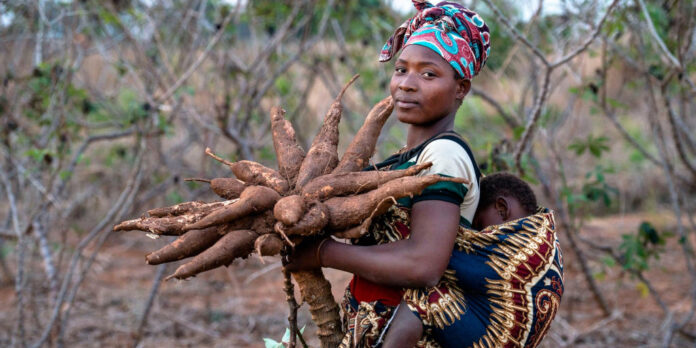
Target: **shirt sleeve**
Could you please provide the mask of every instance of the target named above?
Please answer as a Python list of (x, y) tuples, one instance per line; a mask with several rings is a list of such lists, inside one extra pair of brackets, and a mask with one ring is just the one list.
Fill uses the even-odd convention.
[(427, 187), (420, 195), (413, 198), (413, 203), (426, 200), (439, 200), (461, 205), (468, 193), (476, 183), (476, 175), (473, 163), (466, 151), (460, 144), (448, 139), (438, 139), (428, 144), (423, 150), (417, 160), (417, 164), (431, 162), (433, 166), (417, 174), (420, 176), (433, 174), (437, 174), (442, 176), (463, 178), (469, 180), (469, 185), (451, 182), (440, 182)]

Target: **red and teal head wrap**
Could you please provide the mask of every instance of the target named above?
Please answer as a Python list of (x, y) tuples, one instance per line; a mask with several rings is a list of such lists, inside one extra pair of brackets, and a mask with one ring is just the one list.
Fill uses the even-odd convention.
[(490, 34), (487, 26), (478, 14), (458, 4), (444, 1), (434, 5), (424, 0), (411, 0), (418, 12), (415, 16), (405, 21), (389, 39), (382, 49), (379, 60), (383, 62), (390, 60), (400, 49), (410, 45), (420, 45), (431, 49), (440, 55), (451, 65), (461, 78), (472, 79), (484, 66), (490, 52)]

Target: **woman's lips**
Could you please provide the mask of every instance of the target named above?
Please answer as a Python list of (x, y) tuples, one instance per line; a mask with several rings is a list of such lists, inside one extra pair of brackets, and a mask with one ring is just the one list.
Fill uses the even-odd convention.
[(406, 108), (406, 109), (410, 108), (414, 108), (418, 106), (418, 102), (409, 100), (398, 100), (397, 98), (396, 102), (396, 106), (400, 108)]

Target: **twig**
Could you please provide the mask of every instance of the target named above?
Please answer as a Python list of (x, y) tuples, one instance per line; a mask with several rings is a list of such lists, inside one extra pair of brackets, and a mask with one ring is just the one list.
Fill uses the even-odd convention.
[[(553, 196), (549, 198), (555, 201), (558, 215), (560, 219), (561, 230), (565, 231), (570, 243), (571, 249), (575, 254), (580, 264), (583, 275), (597, 304), (599, 304), (604, 316), (610, 316), (611, 311), (607, 302), (599, 288), (590, 270), (586, 257), (576, 240), (577, 233), (577, 229), (572, 225), (572, 221), (569, 215), (572, 213), (569, 207), (566, 207), (560, 195), (557, 191)], [(564, 187), (567, 186), (562, 159), (561, 159), (552, 142), (549, 147), (558, 165), (561, 178)]]
[[(67, 324), (75, 297), (98, 253), (108, 237), (111, 236), (110, 229), (106, 229), (96, 244), (94, 250), (85, 264), (76, 281), (73, 286), (66, 302), (67, 306), (59, 327), (58, 342), (61, 342), (67, 327)], [(135, 176), (129, 184), (130, 190), (126, 198), (118, 207), (120, 208), (113, 218), (119, 221), (125, 214), (127, 210), (131, 205), (143, 178), (142, 171), (143, 156), (145, 152), (145, 148), (144, 139), (141, 139), (138, 153), (136, 157), (136, 167)], [(113, 221), (106, 221), (108, 223)], [(104, 229), (103, 226), (100, 230)], [(81, 256), (81, 253), (77, 255)]]
[[(519, 48), (519, 43), (516, 39), (512, 48), (508, 52), (503, 62), (498, 70), (495, 74), (494, 80), (499, 81), (510, 63), (515, 55), (516, 55)], [(528, 35), (531, 28), (536, 22), (540, 16), (543, 8), (544, 0), (539, 0), (537, 8), (531, 17), (526, 24), (524, 31), (524, 36)]]
[(577, 340), (594, 332), (597, 330), (604, 328), (610, 323), (614, 321), (623, 317), (623, 312), (616, 310), (611, 313), (611, 315), (598, 321), (584, 329), (583, 329), (574, 336), (572, 341), (567, 342), (567, 344), (574, 344)]
[(605, 22), (608, 17), (618, 3), (619, 0), (614, 0), (610, 5), (603, 16), (600, 20), (591, 36), (587, 38), (587, 40), (576, 49), (558, 60), (554, 62), (550, 65), (551, 68), (555, 68), (567, 62), (572, 59), (579, 54), (586, 50), (593, 41), (598, 37)]
[(147, 322), (148, 317), (161, 283), (162, 279), (164, 276), (167, 266), (166, 264), (162, 264), (157, 267), (157, 271), (153, 279), (153, 284), (144, 309), (139, 319), (139, 322), (134, 334), (133, 346), (137, 346), (141, 339), (142, 339), (142, 335)]
[(691, 173), (693, 176), (695, 182), (696, 180), (696, 165), (691, 162), (687, 156), (683, 145), (681, 139), (679, 130), (676, 124), (676, 116), (668, 98), (667, 93), (667, 83), (662, 85), (661, 92), (663, 102), (664, 106), (667, 111), (668, 118), (670, 127), (672, 134), (673, 141), (677, 150), (677, 152), (682, 163)]
[(227, 26), (234, 15), (236, 11), (230, 11), (224, 19), (217, 33), (210, 41), (204, 50), (192, 64), (173, 85), (160, 96), (155, 97), (155, 102), (160, 103), (166, 101), (172, 96), (177, 89), (181, 87), (202, 63), (223, 35)]
[(500, 10), (491, 0), (483, 0), (491, 9), (494, 13), (498, 19), (508, 30), (516, 39), (520, 41), (526, 46), (543, 62), (545, 66), (549, 67), (550, 65), (548, 61), (542, 52), (511, 24), (511, 22)]
[(114, 204), (104, 217), (80, 242), (74, 252), (69, 266), (62, 283), (61, 288), (54, 303), (54, 307), (49, 320), (41, 335), (34, 344), (31, 345), (32, 348), (38, 348), (42, 346), (48, 338), (52, 331), (64, 302), (73, 274), (78, 263), (82, 256), (82, 252), (93, 239), (102, 232), (107, 225), (112, 222), (115, 216), (124, 208), (124, 204), (136, 189), (142, 178), (142, 173), (141, 168), (144, 149), (144, 144), (142, 139), (141, 139), (135, 167), (130, 179)]
[(542, 108), (546, 100), (550, 82), (550, 75), (552, 71), (552, 68), (547, 68), (544, 75), (541, 92), (538, 97), (531, 112), (531, 116), (520, 139), (515, 148), (513, 155), (515, 161), (515, 165), (520, 175), (524, 175), (524, 171), (521, 164), (522, 153), (526, 150), (527, 145), (531, 140), (539, 118), (541, 114)]
[(495, 108), (498, 113), (505, 121), (511, 128), (515, 128), (519, 127), (519, 121), (513, 117), (506, 111), (504, 109), (498, 102), (486, 93), (481, 90), (476, 88), (472, 86), (470, 91), (471, 95), (479, 97)]
[(600, 20), (592, 35), (582, 44), (576, 49), (567, 55), (552, 63), (548, 61), (542, 52), (511, 24), (509, 19), (493, 4), (491, 0), (484, 0), (493, 11), (499, 20), (509, 31), (514, 37), (525, 45), (542, 61), (546, 68), (541, 88), (541, 92), (537, 97), (531, 113), (531, 116), (526, 126), (521, 138), (516, 147), (513, 155), (516, 167), (520, 174), (524, 173), (521, 163), (521, 157), (533, 135), (542, 109), (546, 101), (549, 87), (550, 76), (555, 68), (566, 63), (574, 57), (586, 50), (599, 34), (606, 19), (618, 2), (618, 0), (614, 0), (603, 16)]
[(656, 157), (649, 153), (647, 151), (642, 145), (640, 145), (636, 139), (632, 137), (619, 121), (613, 111), (609, 110), (607, 106), (605, 105), (602, 107), (603, 115), (609, 119), (609, 120), (624, 138), (627, 141), (637, 150), (648, 160), (654, 164), (659, 166), (660, 164), (659, 160)]
[(218, 332), (210, 330), (192, 323), (190, 318), (181, 318), (177, 315), (173, 313), (156, 308), (152, 311), (160, 316), (165, 320), (169, 320), (174, 322), (187, 328), (192, 330), (220, 340), (221, 336)]
[(655, 28), (652, 20), (648, 12), (643, 0), (636, 0), (637, 4), (639, 5), (648, 25), (648, 28), (651, 35), (657, 43), (661, 50), (664, 54), (673, 67), (679, 70), (683, 70), (682, 65), (679, 61), (669, 50), (662, 39), (658, 34)]
[(218, 156), (214, 153), (212, 151), (210, 148), (206, 147), (205, 152), (207, 155), (220, 162), (224, 164), (230, 166), (235, 164)]
[(250, 284), (252, 281), (269, 272), (277, 268), (282, 266), (282, 262), (274, 262), (259, 270), (251, 274), (244, 280), (243, 284), (246, 285)]
[(15, 295), (17, 299), (17, 315), (16, 328), (11, 337), (11, 346), (14, 347), (17, 345), (21, 347), (25, 347), (24, 314), (24, 295), (23, 291), (24, 279), (24, 251), (25, 241), (17, 212), (17, 208), (15, 198), (9, 179), (6, 174), (5, 169), (0, 172), (0, 179), (4, 186), (10, 208), (10, 213), (12, 221), (13, 230), (17, 236), (17, 271), (15, 279)]
[(48, 240), (46, 231), (43, 226), (39, 221), (35, 220), (32, 223), (32, 228), (38, 239), (39, 243), (39, 248), (42, 258), (44, 262), (44, 266), (49, 283), (49, 287), (52, 294), (57, 290), (57, 273), (56, 268), (54, 264), (51, 249)]
[[(253, 59), (249, 69), (253, 75), (259, 72), (257, 70), (261, 62), (265, 62), (268, 57), (277, 47), (279, 42), (285, 39), (288, 34), (293, 22), (300, 13), (300, 9), (309, 2), (306, 0), (294, 1), (293, 7), (290, 13), (285, 20), (260, 52)], [(297, 28), (301, 28), (304, 24), (296, 25)], [(313, 17), (307, 15), (307, 19)], [(311, 14), (311, 11), (307, 12)]]
[[(66, 172), (73, 173), (82, 156), (89, 146), (94, 143), (105, 140), (112, 140), (130, 136), (136, 133), (134, 128), (130, 128), (124, 131), (119, 131), (111, 133), (95, 135), (90, 136), (85, 140), (74, 154), (70, 163), (66, 169)], [(67, 178), (58, 184), (54, 192), (54, 196), (61, 197), (63, 191), (67, 185), (68, 180)]]

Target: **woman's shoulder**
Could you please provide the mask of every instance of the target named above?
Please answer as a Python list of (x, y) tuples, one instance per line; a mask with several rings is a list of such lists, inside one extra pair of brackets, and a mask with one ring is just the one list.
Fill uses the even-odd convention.
[(466, 143), (449, 137), (447, 138), (441, 138), (433, 140), (425, 146), (417, 157), (416, 161), (419, 163), (430, 162), (437, 163), (435, 162), (452, 163), (459, 163), (459, 164), (473, 167), (474, 162), (468, 150), (467, 152)]

